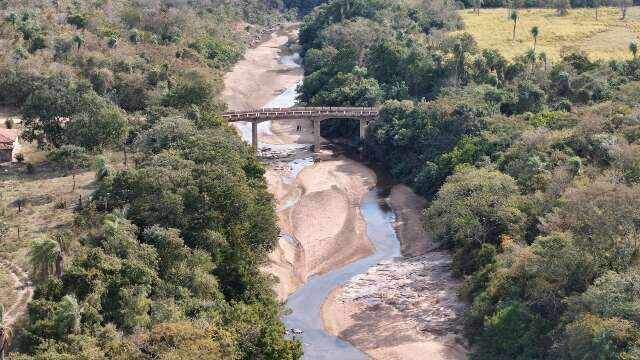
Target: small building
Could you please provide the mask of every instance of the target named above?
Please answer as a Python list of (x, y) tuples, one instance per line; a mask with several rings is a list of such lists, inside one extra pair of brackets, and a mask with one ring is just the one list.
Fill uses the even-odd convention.
[(15, 161), (16, 157), (20, 150), (19, 136), (20, 132), (16, 129), (8, 129), (0, 128), (0, 163), (4, 162), (8, 162)]

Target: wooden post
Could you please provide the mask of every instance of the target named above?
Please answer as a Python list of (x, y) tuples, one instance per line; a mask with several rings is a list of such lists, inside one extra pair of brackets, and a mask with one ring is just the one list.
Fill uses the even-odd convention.
[(320, 146), (321, 148), (320, 139), (320, 124), (321, 120), (318, 120), (314, 119), (313, 122), (314, 145), (314, 152), (320, 152)]
[(254, 121), (252, 123), (252, 144), (254, 151), (256, 151), (257, 153), (258, 145), (258, 123)]

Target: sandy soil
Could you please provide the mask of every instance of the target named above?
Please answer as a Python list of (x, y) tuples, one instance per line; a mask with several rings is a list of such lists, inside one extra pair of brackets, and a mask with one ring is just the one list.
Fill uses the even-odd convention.
[(283, 234), (276, 249), (270, 256), (270, 263), (266, 270), (280, 279), (275, 288), (279, 298), (283, 301), (293, 292), (302, 285), (309, 276), (325, 272), (371, 254), (374, 250), (367, 236), (365, 222), (359, 210), (359, 205), (363, 197), (376, 183), (375, 173), (364, 165), (341, 156), (335, 157), (326, 152), (316, 156), (316, 164), (306, 167), (295, 180), (284, 165), (270, 165), (266, 174), (270, 191), (276, 196), (280, 228)]
[(225, 87), (221, 95), (221, 99), (226, 102), (230, 110), (244, 110), (261, 108), (272, 99), (302, 79), (303, 73), (302, 68), (291, 68), (279, 62), (282, 52), (286, 50), (291, 37), (295, 37), (295, 32), (291, 32), (274, 35), (268, 40), (256, 48), (248, 49), (242, 60), (238, 62), (232, 70), (226, 74), (224, 79)]
[(329, 296), (323, 305), (322, 311), (327, 331), (349, 342), (373, 359), (388, 360), (462, 360), (467, 358), (464, 348), (459, 344), (456, 336), (450, 335), (435, 337), (420, 329), (418, 322), (410, 320), (403, 312), (392, 306), (384, 303), (369, 305), (365, 302), (340, 298), (345, 289), (341, 287), (335, 289)]
[(389, 360), (394, 359), (431, 359), (467, 359), (462, 331), (461, 316), (464, 307), (458, 300), (457, 291), (462, 282), (452, 277), (450, 269), (451, 259), (447, 252), (430, 251), (433, 247), (431, 239), (420, 223), (420, 215), (426, 202), (405, 185), (398, 185), (393, 188), (387, 201), (396, 214), (397, 220), (395, 225), (404, 257), (381, 263), (373, 267), (365, 274), (356, 277), (342, 287), (335, 289), (324, 302), (322, 308), (323, 323), (328, 332), (349, 342), (373, 359)]
[(424, 229), (420, 221), (421, 214), (426, 205), (426, 201), (421, 197), (415, 194), (412, 189), (405, 185), (396, 185), (392, 189), (388, 198), (389, 205), (393, 208), (396, 215), (396, 222), (394, 226), (401, 245), (401, 251), (404, 256), (415, 256), (422, 255), (429, 251), (433, 244), (430, 235)]

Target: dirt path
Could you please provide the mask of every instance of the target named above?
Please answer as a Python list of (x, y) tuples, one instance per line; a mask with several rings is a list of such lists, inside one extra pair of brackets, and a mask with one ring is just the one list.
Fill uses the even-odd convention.
[(12, 305), (5, 309), (3, 326), (11, 327), (26, 312), (28, 303), (30, 302), (33, 296), (33, 289), (31, 281), (29, 280), (28, 273), (13, 262), (7, 259), (0, 257), (0, 267), (4, 267), (9, 271), (14, 283), (13, 291), (17, 292), (16, 300)]

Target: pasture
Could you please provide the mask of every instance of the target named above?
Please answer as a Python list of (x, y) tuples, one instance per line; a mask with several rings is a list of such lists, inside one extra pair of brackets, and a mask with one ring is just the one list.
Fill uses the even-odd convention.
[(568, 15), (560, 17), (555, 9), (519, 9), (515, 40), (513, 40), (513, 22), (510, 17), (510, 12), (507, 8), (493, 9), (481, 9), (479, 16), (470, 9), (460, 11), (465, 24), (465, 31), (473, 35), (480, 47), (497, 49), (506, 57), (510, 59), (523, 54), (535, 44), (530, 31), (533, 26), (538, 26), (539, 32), (537, 43), (537, 52), (544, 51), (552, 61), (568, 50), (580, 50), (586, 52), (592, 59), (630, 58), (629, 45), (632, 41), (640, 43), (640, 7), (629, 8), (625, 19), (621, 20), (621, 11), (617, 8), (610, 7), (598, 9), (598, 21), (593, 8), (570, 9)]

